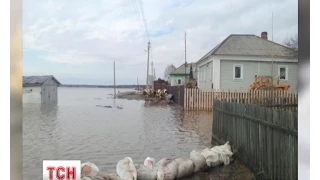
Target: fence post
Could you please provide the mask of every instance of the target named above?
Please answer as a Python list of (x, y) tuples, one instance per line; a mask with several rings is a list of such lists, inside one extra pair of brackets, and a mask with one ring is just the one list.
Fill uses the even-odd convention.
[(178, 97), (178, 102), (180, 105), (180, 86), (178, 86), (178, 94), (177, 97), (178, 95), (177, 99)]

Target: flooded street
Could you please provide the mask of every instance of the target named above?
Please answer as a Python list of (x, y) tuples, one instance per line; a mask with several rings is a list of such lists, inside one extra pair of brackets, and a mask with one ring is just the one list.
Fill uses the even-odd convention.
[[(62, 159), (88, 161), (95, 163), (102, 171), (111, 172), (115, 172), (116, 163), (121, 159), (127, 156), (132, 157), (134, 163), (142, 163), (147, 156), (153, 157), (157, 160), (164, 157), (188, 157), (191, 150), (196, 149), (202, 149), (210, 145), (211, 141), (212, 113), (199, 114), (195, 113), (184, 113), (179, 106), (156, 106), (142, 101), (118, 99), (114, 100), (110, 94), (114, 89), (90, 88), (59, 88), (59, 101), (57, 107), (34, 105), (36, 104), (24, 104), (23, 145), (24, 174), (25, 179), (42, 180), (42, 160), (49, 159)], [(106, 106), (113, 106), (122, 105), (124, 109), (97, 107), (97, 105)]]

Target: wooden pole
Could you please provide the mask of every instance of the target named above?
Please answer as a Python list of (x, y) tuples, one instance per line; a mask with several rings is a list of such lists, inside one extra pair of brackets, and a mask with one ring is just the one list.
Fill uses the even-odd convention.
[(114, 68), (113, 66), (114, 72), (114, 98), (116, 98), (116, 84), (115, 71), (115, 60), (113, 64)]
[(138, 93), (139, 91), (139, 81), (137, 76), (137, 83)]
[(154, 71), (153, 65), (153, 61), (151, 61), (151, 75), (152, 79), (150, 80), (152, 80), (152, 84), (151, 85), (152, 89), (154, 89), (153, 80), (154, 82), (154, 75), (153, 77), (154, 74), (153, 69)]
[(186, 58), (186, 38), (187, 34), (185, 31), (185, 81), (184, 85), (186, 86), (187, 81), (186, 83), (186, 75), (187, 77), (186, 73), (187, 75), (186, 70), (187, 65)]
[(147, 54), (148, 52), (147, 63), (147, 73), (146, 84), (146, 88), (150, 87), (149, 86), (149, 63), (150, 49), (150, 40), (148, 43), (148, 47)]

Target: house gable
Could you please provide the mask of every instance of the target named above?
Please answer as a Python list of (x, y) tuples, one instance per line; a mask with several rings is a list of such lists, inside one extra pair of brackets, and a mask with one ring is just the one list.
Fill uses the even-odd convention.
[(193, 74), (194, 78), (197, 78), (197, 74), (195, 70), (197, 69), (196, 63), (188, 63), (186, 68), (185, 69), (185, 64), (183, 64), (176, 69), (176, 70), (171, 73), (170, 74), (171, 77), (182, 77), (189, 76), (190, 70), (191, 65), (194, 73)]
[(51, 80), (56, 83), (57, 87), (58, 86), (62, 84), (53, 76), (51, 75), (45, 75), (43, 76), (23, 76), (23, 87), (37, 86), (41, 86), (45, 83)]

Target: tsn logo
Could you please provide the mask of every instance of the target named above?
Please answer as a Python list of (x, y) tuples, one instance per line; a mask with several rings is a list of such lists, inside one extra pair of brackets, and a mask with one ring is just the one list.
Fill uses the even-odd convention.
[(81, 161), (79, 160), (43, 160), (43, 180), (81, 180)]

